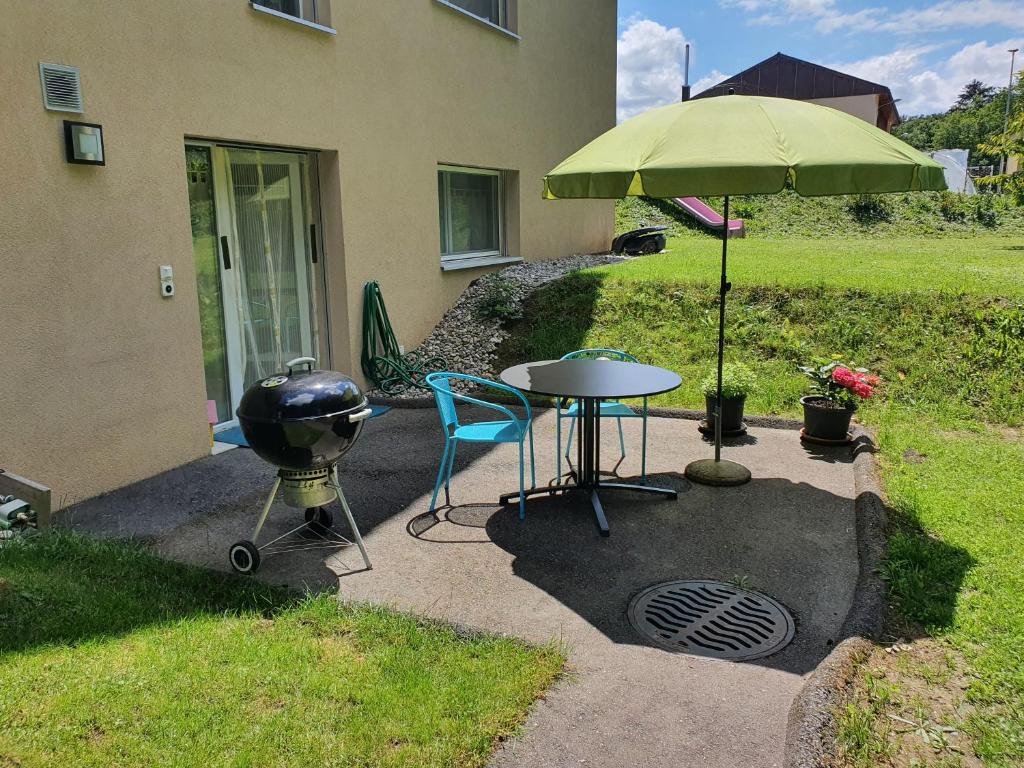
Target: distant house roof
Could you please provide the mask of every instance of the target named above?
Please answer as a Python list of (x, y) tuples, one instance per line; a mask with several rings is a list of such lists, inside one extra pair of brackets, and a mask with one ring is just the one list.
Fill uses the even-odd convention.
[(736, 94), (769, 96), (805, 100), (872, 94), (881, 95), (877, 125), (885, 130), (901, 121), (891, 91), (886, 86), (786, 55), (780, 52), (692, 97), (699, 98), (726, 95), (731, 87)]

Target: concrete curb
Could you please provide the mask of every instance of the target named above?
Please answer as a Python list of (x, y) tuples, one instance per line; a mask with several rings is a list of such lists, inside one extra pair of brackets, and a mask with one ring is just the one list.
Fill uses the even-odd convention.
[(875, 446), (869, 434), (857, 426), (852, 451), (854, 457), (855, 519), (858, 547), (859, 572), (852, 604), (839, 633), (840, 642), (809, 676), (790, 709), (786, 738), (784, 765), (788, 768), (820, 768), (831, 751), (835, 741), (836, 727), (833, 711), (842, 698), (843, 691), (857, 661), (868, 653), (881, 634), (887, 605), (885, 585), (878, 574), (878, 568), (887, 553), (885, 532), (887, 517), (877, 463), (874, 458)]

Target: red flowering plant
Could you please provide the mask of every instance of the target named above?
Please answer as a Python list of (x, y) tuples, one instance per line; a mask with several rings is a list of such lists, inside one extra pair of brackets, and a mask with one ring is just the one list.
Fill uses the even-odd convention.
[(800, 370), (811, 379), (811, 395), (824, 399), (835, 408), (855, 409), (860, 401), (872, 397), (881, 380), (877, 375), (869, 373), (867, 369), (854, 367), (839, 360), (833, 360), (828, 363), (800, 366)]

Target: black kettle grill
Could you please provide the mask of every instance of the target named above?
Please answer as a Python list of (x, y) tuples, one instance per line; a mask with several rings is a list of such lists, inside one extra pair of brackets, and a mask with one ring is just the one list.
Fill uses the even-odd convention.
[[(315, 358), (301, 357), (286, 363), (287, 371), (260, 380), (247, 389), (236, 412), (242, 432), (253, 451), (264, 460), (278, 467), (277, 477), (257, 523), (251, 540), (242, 540), (230, 546), (229, 557), (232, 567), (240, 573), (253, 573), (259, 568), (261, 555), (306, 548), (352, 543), (332, 530), (332, 516), (325, 506), (336, 499), (340, 502), (367, 569), (371, 568), (361, 537), (341, 488), (336, 465), (355, 443), (372, 411), (364, 394), (352, 379), (338, 372), (314, 369)], [(259, 547), (256, 542), (278, 492), (283, 487), (283, 501), (289, 506), (305, 510), (305, 523)], [(295, 533), (317, 542), (301, 547), (281, 542)]]

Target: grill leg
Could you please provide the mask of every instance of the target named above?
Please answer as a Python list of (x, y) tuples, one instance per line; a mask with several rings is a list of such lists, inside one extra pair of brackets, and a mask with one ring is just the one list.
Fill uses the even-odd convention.
[(346, 499), (342, 490), (337, 470), (337, 464), (332, 468), (331, 475), (331, 482), (337, 494), (338, 498), (351, 529), (367, 570), (372, 570), (372, 565), (369, 559), (359, 530), (353, 517)]
[(267, 518), (272, 505), (276, 497), (282, 481), (279, 475), (275, 480), (272, 491), (266, 502), (259, 518), (252, 537), (252, 543), (255, 545), (262, 528)]

